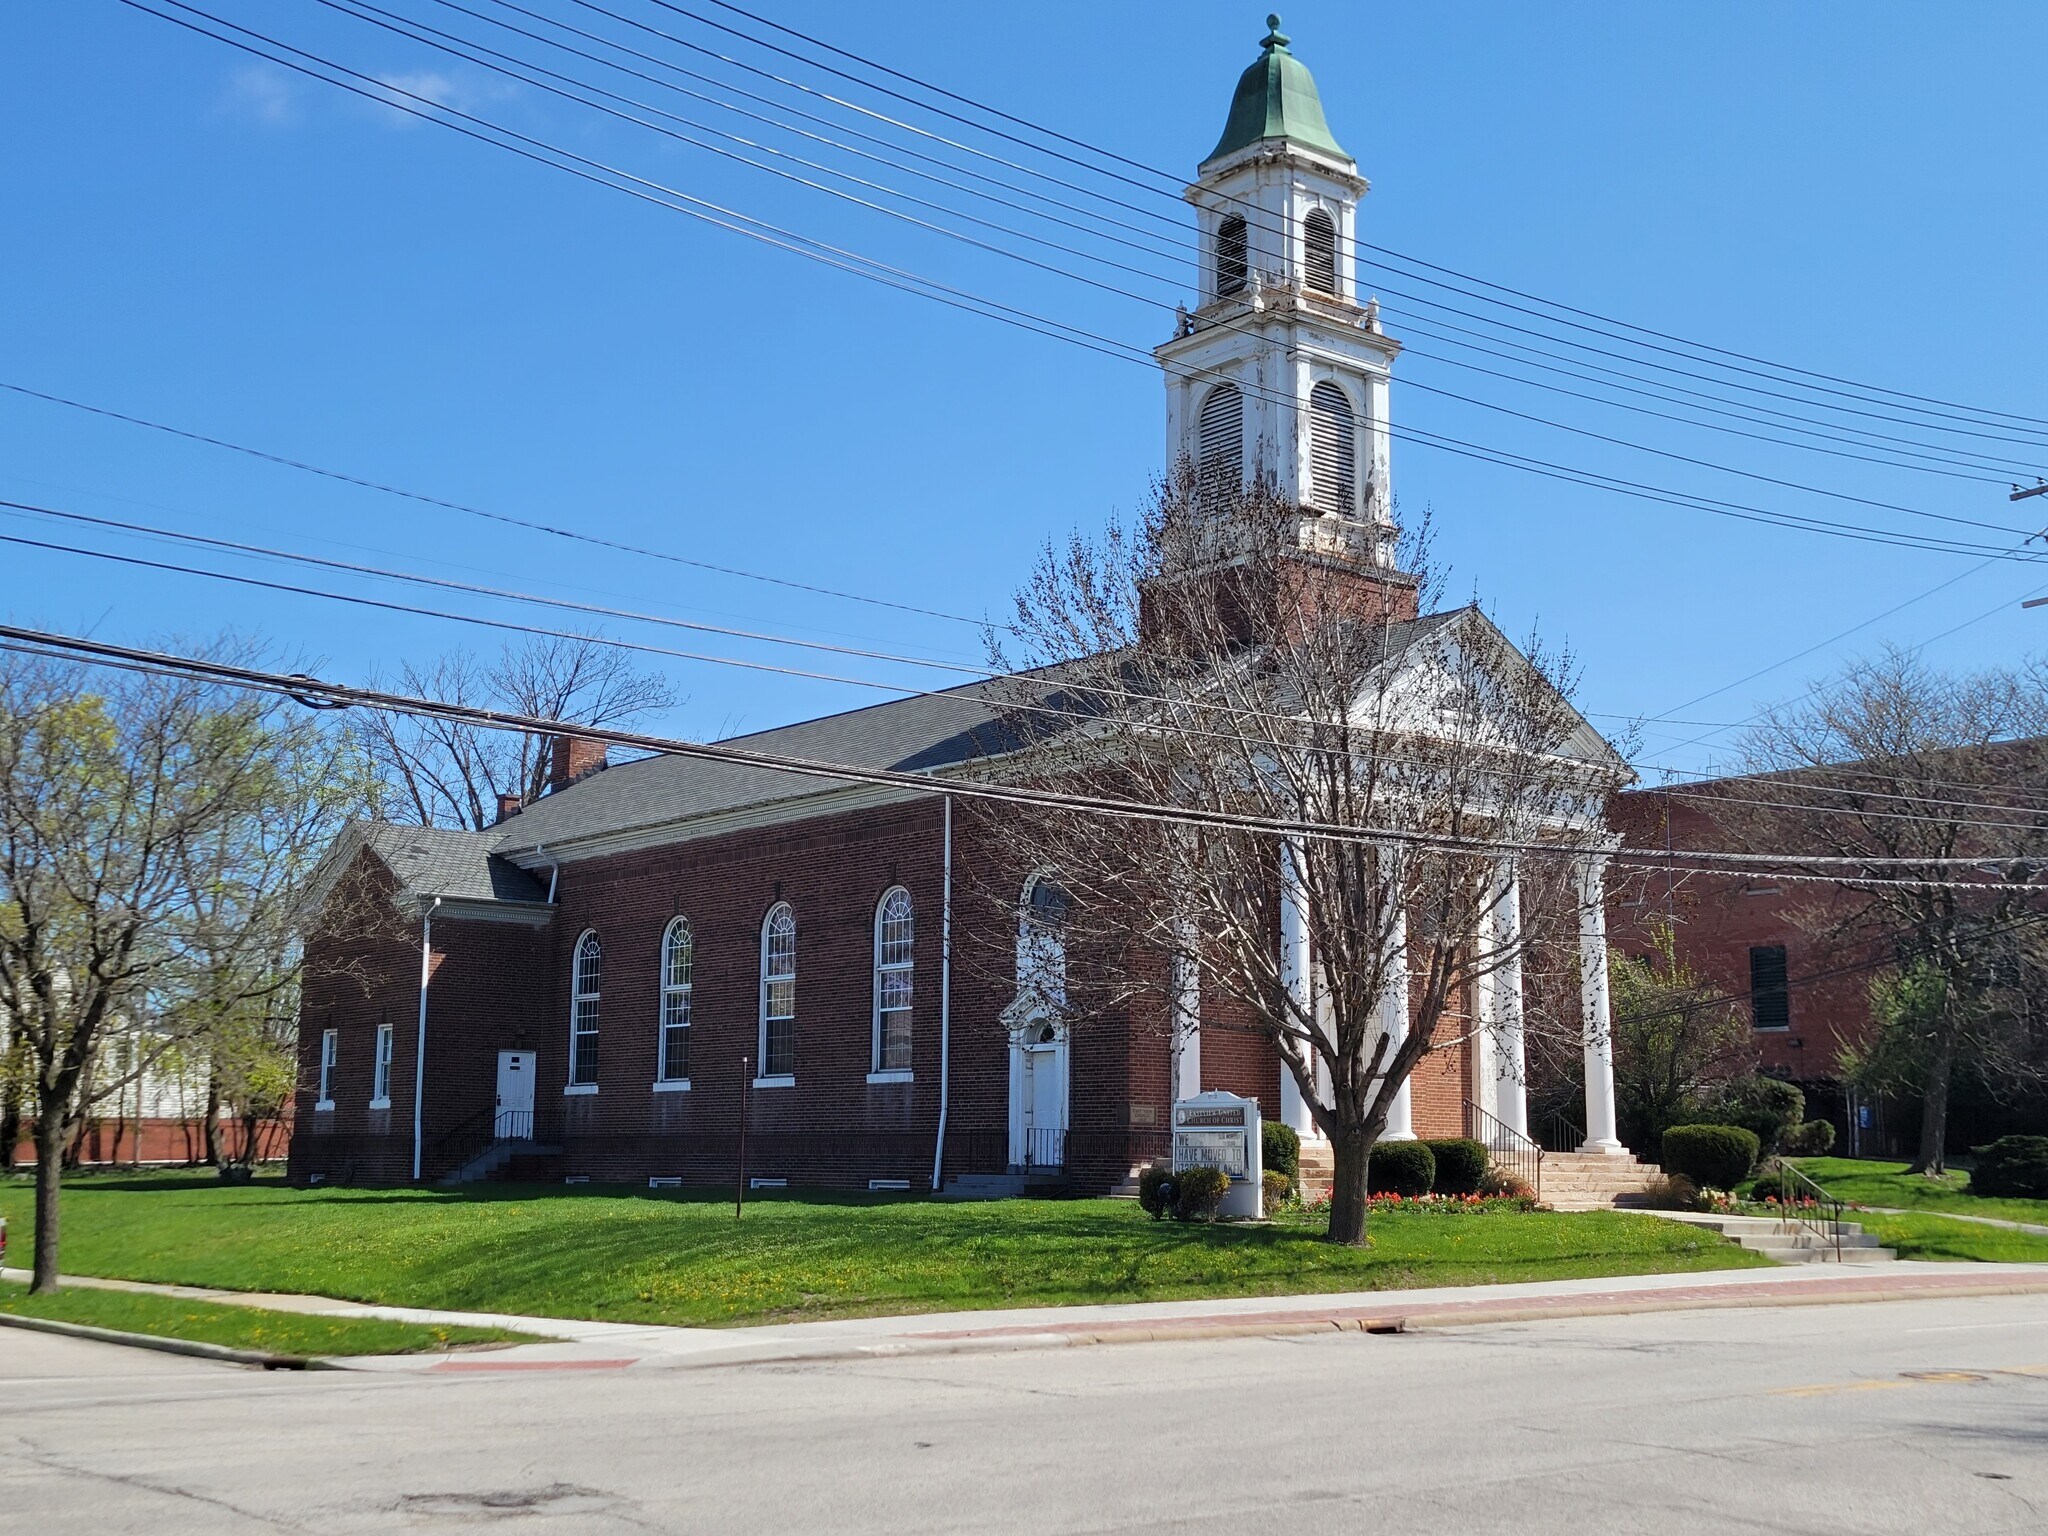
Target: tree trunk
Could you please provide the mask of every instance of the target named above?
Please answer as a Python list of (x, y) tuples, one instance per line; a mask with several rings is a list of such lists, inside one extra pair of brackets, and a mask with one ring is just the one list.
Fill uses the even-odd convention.
[(10, 1090), (0, 1090), (5, 1093), (4, 1102), (0, 1102), (0, 1172), (11, 1171), (22, 1130), (21, 1104), (19, 1098)]
[(209, 1073), (206, 1102), (203, 1117), (206, 1164), (217, 1169), (223, 1167), (226, 1161), (221, 1121), (221, 1100), (218, 1079)]
[(1334, 1167), (1327, 1238), (1334, 1243), (1361, 1247), (1367, 1245), (1367, 1176), (1372, 1143), (1361, 1131), (1339, 1135), (1333, 1147)]
[(1946, 1171), (1945, 1148), (1951, 1082), (1955, 1056), (1955, 1028), (1949, 1020), (1944, 1019), (1929, 1070), (1923, 1100), (1919, 1152), (1908, 1172), (1938, 1177)]
[(46, 1102), (39, 1107), (36, 1136), (37, 1164), (31, 1294), (47, 1294), (57, 1290), (59, 1271), (59, 1206), (62, 1168), (66, 1140), (62, 1115)]

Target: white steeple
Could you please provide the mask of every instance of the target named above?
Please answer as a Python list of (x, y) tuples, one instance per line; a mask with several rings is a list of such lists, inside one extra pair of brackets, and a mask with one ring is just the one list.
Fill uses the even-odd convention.
[(1309, 72), (1291, 54), (1274, 15), (1261, 57), (1241, 77), (1223, 136), (1184, 194), (1196, 211), (1203, 265), (1200, 304), (1155, 353), (1166, 375), (1169, 462), (1210, 477), (1257, 479), (1306, 510), (1299, 529), (1304, 550), (1387, 570), (1393, 562), (1388, 414), (1388, 375), (1400, 345), (1379, 331), (1376, 303), (1360, 304), (1353, 261), (1358, 205), (1369, 185), (1330, 134)]

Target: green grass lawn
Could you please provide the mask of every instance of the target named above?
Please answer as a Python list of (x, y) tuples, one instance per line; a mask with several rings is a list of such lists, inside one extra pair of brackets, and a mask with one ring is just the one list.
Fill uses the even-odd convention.
[[(67, 1273), (244, 1289), (313, 1293), (380, 1303), (598, 1319), (718, 1325), (967, 1308), (1318, 1292), (1738, 1268), (1765, 1262), (1715, 1236), (1641, 1214), (1375, 1215), (1369, 1250), (1331, 1247), (1304, 1218), (1258, 1226), (1154, 1224), (1129, 1200), (942, 1203), (886, 1197), (806, 1195), (753, 1199), (740, 1223), (723, 1195), (589, 1188), (491, 1186), (483, 1190), (297, 1190), (272, 1181), (234, 1189), (202, 1176), (83, 1177), (65, 1188), (63, 1262)], [(0, 1183), (0, 1214), (11, 1218), (17, 1254), (28, 1253), (32, 1192), (26, 1182)]]
[(1837, 1197), (1859, 1205), (1895, 1208), (1912, 1212), (1963, 1214), (2048, 1225), (2048, 1200), (1972, 1196), (1966, 1193), (1968, 1174), (1954, 1171), (1938, 1179), (1908, 1173), (1906, 1163), (1826, 1157), (1796, 1159), (1796, 1166)]
[(1896, 1216), (1865, 1214), (1856, 1218), (1863, 1227), (1904, 1259), (1985, 1262), (2048, 1262), (2048, 1236), (2014, 1231), (1927, 1214), (1913, 1214)]
[(52, 1295), (31, 1296), (24, 1285), (0, 1282), (0, 1314), (25, 1316), (291, 1356), (378, 1355), (434, 1351), (465, 1344), (530, 1341), (530, 1336), (492, 1329), (412, 1324), (381, 1320), (320, 1317), (141, 1293), (68, 1286)]

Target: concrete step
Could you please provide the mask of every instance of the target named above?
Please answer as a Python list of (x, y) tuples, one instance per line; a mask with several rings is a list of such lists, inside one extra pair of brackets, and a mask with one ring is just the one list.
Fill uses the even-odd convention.
[(1835, 1262), (1839, 1249), (1841, 1263), (1889, 1263), (1897, 1258), (1896, 1252), (1880, 1245), (1878, 1239), (1855, 1223), (1840, 1222), (1838, 1235), (1834, 1230), (1822, 1231), (1779, 1217), (1685, 1212), (1651, 1211), (1646, 1213), (1718, 1233), (1736, 1241), (1744, 1247), (1781, 1263)]

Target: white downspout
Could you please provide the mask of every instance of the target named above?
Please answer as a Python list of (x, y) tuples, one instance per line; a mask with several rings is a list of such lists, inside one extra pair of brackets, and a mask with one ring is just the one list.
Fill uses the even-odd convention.
[(443, 899), (436, 895), (423, 917), (418, 1017), (414, 1079), (413, 1133), (413, 1180), (416, 1184), (422, 1177), (423, 1143), (423, 1103), (428, 1013), (428, 992), (431, 973), (431, 929), (433, 914)]
[(931, 1188), (936, 1194), (941, 1187), (947, 1126), (950, 1061), (950, 971), (952, 904), (952, 824), (951, 797), (943, 798), (940, 1013), (941, 1049), (938, 1120)]

